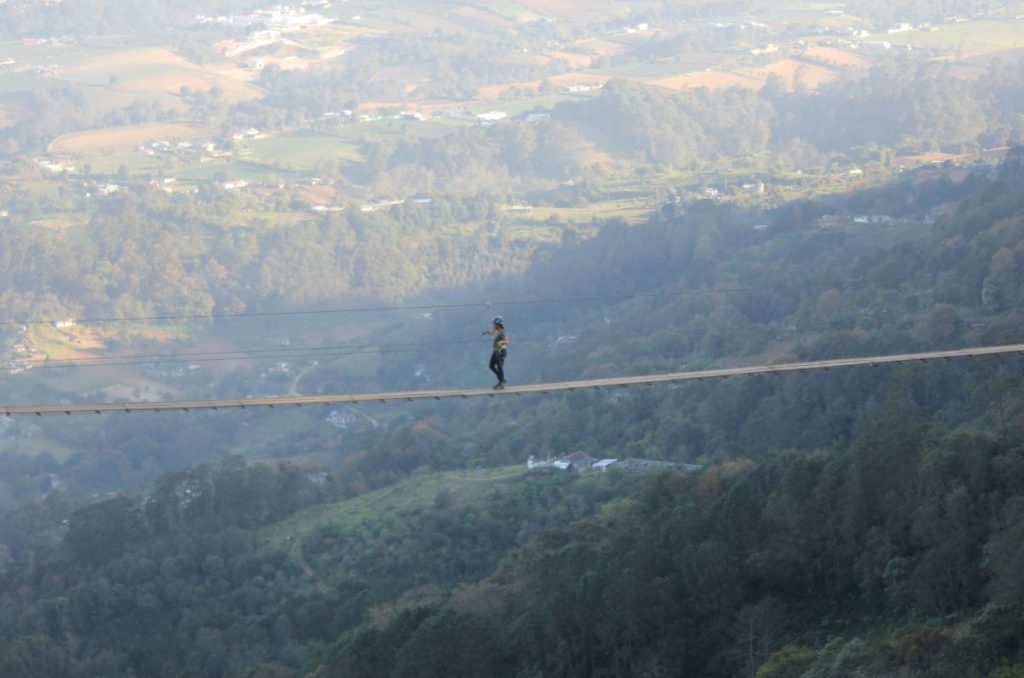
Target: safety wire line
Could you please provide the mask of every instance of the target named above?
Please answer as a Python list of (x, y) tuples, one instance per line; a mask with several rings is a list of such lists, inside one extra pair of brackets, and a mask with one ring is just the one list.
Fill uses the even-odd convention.
[[(331, 357), (355, 355), (406, 353), (421, 351), (424, 347), (442, 350), (462, 349), (471, 345), (483, 346), (479, 339), (469, 340), (382, 344), (349, 345), (287, 349), (270, 349), (263, 351), (248, 351), (244, 350), (202, 353), (160, 354), (126, 354), (119, 356), (103, 356), (72, 358), (57, 360), (41, 359), (24, 363), (35, 369), (56, 369), (60, 368), (174, 364), (256, 360), (264, 360)], [(543, 344), (547, 340), (535, 339), (517, 339), (516, 345), (530, 345)]]
[[(75, 318), (75, 324), (91, 324), (143, 322), (196, 321), (200, 320), (287, 317), (354, 313), (374, 313), (408, 311), (422, 311), (486, 307), (581, 303), (600, 301), (624, 301), (634, 299), (667, 298), (681, 298), (719, 294), (801, 290), (828, 289), (834, 286), (820, 285), (783, 285), (769, 286), (718, 288), (672, 292), (551, 298), (542, 299), (484, 301), (441, 304), (425, 304), (398, 306), (358, 307), (280, 311), (167, 315), (121, 317)], [(65, 319), (44, 319), (0, 320), (0, 326), (55, 324)]]

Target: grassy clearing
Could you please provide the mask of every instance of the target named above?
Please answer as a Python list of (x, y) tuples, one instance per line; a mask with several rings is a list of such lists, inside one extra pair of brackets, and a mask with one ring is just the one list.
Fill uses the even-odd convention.
[(457, 17), (456, 21), (465, 27), (473, 30), (477, 30), (483, 33), (494, 31), (495, 29), (506, 30), (513, 28), (516, 24), (514, 20), (501, 15), (490, 10), (467, 6), (462, 6), (452, 12), (452, 17)]
[(112, 175), (118, 172), (122, 166), (127, 169), (129, 175), (152, 174), (163, 172), (170, 175), (175, 172), (176, 164), (172, 159), (144, 155), (135, 150), (118, 152), (108, 152), (100, 154), (91, 154), (82, 158), (82, 164), (89, 164), (92, 174), (97, 175), (107, 174)]
[(216, 86), (221, 89), (223, 97), (228, 103), (249, 100), (260, 96), (260, 90), (249, 82), (221, 74), (216, 67), (204, 67), (193, 63), (164, 47), (147, 47), (149, 48), (112, 50), (96, 54), (67, 66), (61, 75), (66, 79), (84, 85), (109, 87), (109, 95), (130, 95), (133, 99), (142, 96), (150, 97), (154, 95), (176, 96), (182, 87), (187, 87), (195, 91), (206, 91)]
[(44, 215), (38, 218), (34, 219), (31, 223), (36, 226), (52, 230), (63, 231), (73, 228), (87, 225), (89, 221), (89, 216), (80, 214), (70, 214), (62, 213), (60, 214), (54, 214)]
[(42, 366), (31, 371), (31, 378), (37, 380), (49, 387), (67, 393), (76, 394), (93, 393), (115, 385), (116, 381), (94, 368), (78, 367), (52, 367)]
[(243, 180), (253, 183), (267, 183), (274, 184), (294, 180), (300, 173), (294, 170), (243, 160), (221, 164), (207, 164), (185, 168), (175, 173), (178, 178), (185, 181), (204, 182), (215, 180), (223, 174), (228, 180)]
[(570, 223), (589, 223), (595, 219), (600, 220), (618, 218), (631, 219), (648, 215), (653, 209), (649, 200), (634, 199), (591, 204), (585, 207), (572, 208), (550, 207), (536, 207), (524, 213), (525, 217), (511, 217), (515, 220), (525, 224), (535, 224), (540, 225), (552, 219)]
[(311, 213), (303, 212), (244, 211), (235, 211), (232, 215), (232, 225), (243, 225), (248, 228), (270, 231), (281, 228), (289, 228), (316, 221), (317, 216)]
[(6, 41), (0, 43), (0, 54), (13, 59), (17, 62), (34, 66), (49, 66), (54, 65), (64, 67), (74, 66), (90, 59), (95, 58), (111, 51), (110, 49), (86, 44), (79, 44), (64, 46), (57, 46), (46, 44), (30, 45), (20, 41)]
[(327, 527), (344, 530), (375, 524), (385, 514), (414, 508), (431, 506), (440, 490), (445, 489), (451, 492), (454, 503), (471, 503), (487, 496), (498, 486), (521, 478), (527, 471), (525, 464), (482, 471), (461, 471), (438, 473), (410, 478), (389, 487), (338, 503), (315, 506), (298, 513), (261, 531), (261, 535), (275, 548), (285, 548), (289, 540), (304, 539), (318, 529)]
[(488, 9), (493, 12), (518, 22), (526, 22), (535, 21), (541, 18), (538, 13), (520, 3), (513, 0), (499, 0), (488, 3)]
[(50, 454), (58, 463), (63, 463), (69, 460), (76, 452), (72, 449), (45, 437), (37, 435), (18, 435), (18, 436), (0, 440), (0, 452), (10, 452), (31, 457), (35, 457), (44, 454)]
[(876, 35), (874, 39), (888, 41), (895, 45), (909, 45), (914, 48), (972, 52), (984, 52), (1008, 49), (1017, 49), (1024, 48), (1024, 22), (970, 21), (943, 25), (931, 31), (910, 31), (892, 34), (884, 33)]
[(248, 142), (247, 146), (253, 150), (252, 159), (261, 163), (293, 171), (313, 170), (322, 162), (334, 160), (358, 161), (362, 160), (358, 147), (353, 142), (341, 137), (313, 132), (301, 132), (293, 134), (282, 135)]

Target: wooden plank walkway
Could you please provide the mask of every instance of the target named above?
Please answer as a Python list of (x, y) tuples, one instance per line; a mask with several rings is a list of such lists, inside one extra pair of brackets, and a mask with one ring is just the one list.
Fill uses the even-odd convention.
[(641, 385), (649, 385), (731, 377), (831, 369), (836, 368), (998, 356), (1024, 353), (1024, 344), (1009, 345), (916, 353), (742, 367), (561, 382), (540, 383), (510, 386), (498, 392), (490, 388), (330, 395), (265, 397), (229, 400), (213, 400), (76, 404), (12, 405), (0, 406), (5, 416), (95, 413), (117, 413), (236, 409), (261, 407), (306, 406), (426, 400), (461, 399), (476, 397), (500, 397)]

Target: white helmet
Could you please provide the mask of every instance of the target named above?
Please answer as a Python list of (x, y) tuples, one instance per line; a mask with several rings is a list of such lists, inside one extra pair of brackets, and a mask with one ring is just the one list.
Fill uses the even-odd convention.
[(500, 316), (495, 316), (492, 322), (495, 325), (502, 326), (503, 328), (503, 320), (502, 316), (498, 315)]

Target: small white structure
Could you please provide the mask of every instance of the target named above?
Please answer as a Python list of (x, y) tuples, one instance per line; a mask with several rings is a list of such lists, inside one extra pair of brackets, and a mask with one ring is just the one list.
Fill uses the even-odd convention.
[(502, 111), (492, 111), (484, 113), (476, 114), (476, 119), (482, 122), (496, 122), (506, 118), (509, 113)]

